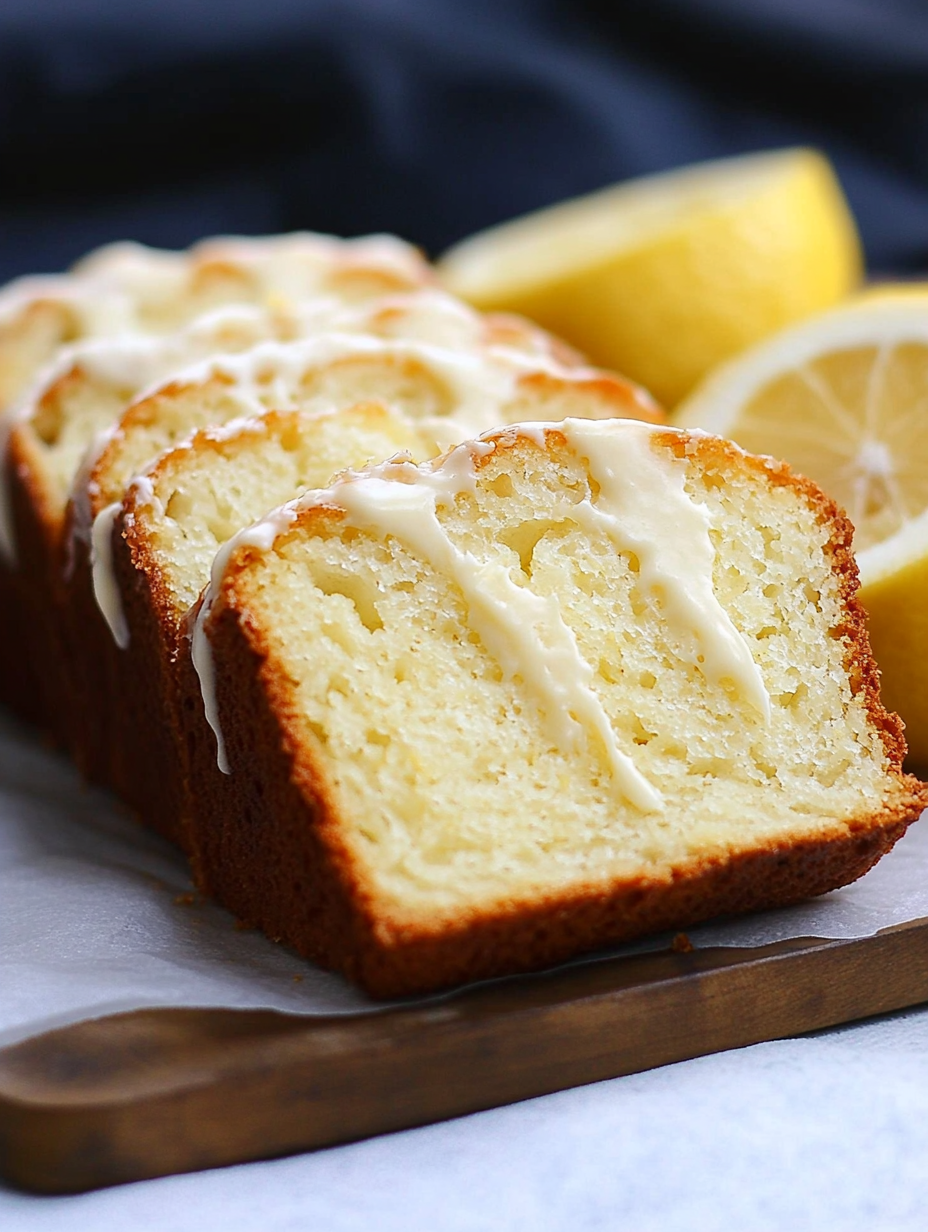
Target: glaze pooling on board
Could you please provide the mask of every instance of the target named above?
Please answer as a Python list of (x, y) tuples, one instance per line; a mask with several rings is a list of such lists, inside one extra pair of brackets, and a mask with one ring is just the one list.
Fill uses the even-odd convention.
[[(539, 707), (549, 733), (558, 748), (568, 754), (585, 739), (601, 750), (618, 793), (645, 812), (660, 808), (661, 796), (617, 745), (614, 730), (593, 687), (594, 669), (582, 656), (555, 596), (539, 596), (512, 578), (510, 568), (498, 560), (483, 560), (455, 546), (437, 516), (437, 509), (476, 487), (475, 461), (496, 449), (493, 437), (461, 444), (435, 465), (393, 462), (346, 475), (327, 489), (306, 494), (231, 539), (218, 554), (192, 632), (194, 665), (200, 677), (207, 718), (217, 738), (219, 769), (230, 772), (215, 697), (215, 672), (205, 626), (232, 554), (246, 544), (267, 552), (301, 511), (318, 505), (339, 509), (351, 526), (394, 538), (458, 588), (465, 602), (468, 623), (507, 677), (519, 676)], [(715, 555), (709, 535), (711, 524), (707, 509), (687, 496), (684, 486), (686, 462), (654, 447), (656, 434), (667, 430), (628, 420), (593, 421), (568, 419), (557, 426), (573, 452), (584, 459), (599, 490), (597, 502), (566, 503), (562, 514), (594, 532), (606, 533), (619, 551), (637, 555), (644, 587), (659, 589), (661, 613), (694, 648), (693, 662), (708, 679), (727, 683), (767, 721), (770, 698), (747, 644), (715, 597), (712, 577)], [(546, 425), (535, 423), (509, 429), (545, 448)]]

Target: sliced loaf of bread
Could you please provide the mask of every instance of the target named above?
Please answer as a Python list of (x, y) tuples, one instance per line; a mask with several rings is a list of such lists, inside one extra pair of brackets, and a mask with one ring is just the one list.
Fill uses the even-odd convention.
[(133, 243), (116, 243), (94, 251), (75, 265), (69, 274), (20, 278), (0, 290), (0, 414), (22, 396), (45, 366), (54, 361), (61, 348), (85, 339), (174, 332), (199, 316), (229, 303), (249, 303), (272, 308), (287, 308), (310, 296), (332, 295), (341, 302), (356, 302), (437, 284), (432, 269), (416, 249), (391, 235), (345, 240), (308, 232), (258, 238), (218, 237), (201, 242), (185, 252), (162, 251)]

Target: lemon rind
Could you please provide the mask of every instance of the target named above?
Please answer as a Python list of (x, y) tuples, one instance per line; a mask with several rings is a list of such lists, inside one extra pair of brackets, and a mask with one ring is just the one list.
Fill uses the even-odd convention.
[(692, 218), (742, 211), (791, 175), (818, 175), (839, 190), (829, 163), (816, 150), (805, 147), (791, 147), (695, 164), (622, 182), (508, 221), (469, 237), (448, 250), (438, 262), (439, 273), (448, 286), (464, 298), (490, 302), (502, 294), (509, 298), (530, 295), (540, 288), (575, 278), (619, 258), (627, 252), (658, 241), (691, 224)]

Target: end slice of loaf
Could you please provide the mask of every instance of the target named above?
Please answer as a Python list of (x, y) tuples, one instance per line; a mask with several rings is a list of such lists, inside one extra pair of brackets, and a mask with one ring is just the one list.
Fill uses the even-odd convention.
[(925, 805), (927, 788), (900, 772), (904, 748), (899, 721), (883, 709), (861, 612), (847, 520), (814, 485), (721, 440), (632, 422), (568, 423), (493, 432), (429, 465), (391, 464), (350, 476), (281, 510), (239, 536), (217, 562), (197, 631), (211, 650), (214, 706), (230, 773), (200, 763), (194, 857), (203, 886), (238, 915), (381, 996), (411, 993), (556, 962), (590, 948), (720, 915), (790, 903), (855, 880), (889, 849)]

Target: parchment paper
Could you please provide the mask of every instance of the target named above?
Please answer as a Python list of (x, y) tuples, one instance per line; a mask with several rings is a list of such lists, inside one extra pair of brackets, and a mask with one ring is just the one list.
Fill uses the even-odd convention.
[[(256, 932), (239, 930), (230, 915), (195, 895), (184, 857), (126, 816), (108, 794), (83, 789), (68, 762), (44, 751), (30, 736), (0, 718), (0, 1046), (53, 1027), (84, 1018), (147, 1006), (214, 1006), (268, 1008), (311, 1014), (367, 1012), (380, 1007), (338, 976), (322, 971)], [(857, 884), (796, 907), (687, 930), (696, 946), (756, 946), (797, 936), (856, 939), (888, 926), (928, 916), (928, 822), (923, 818), (879, 865)], [(623, 953), (667, 946), (666, 937), (610, 952)]]

